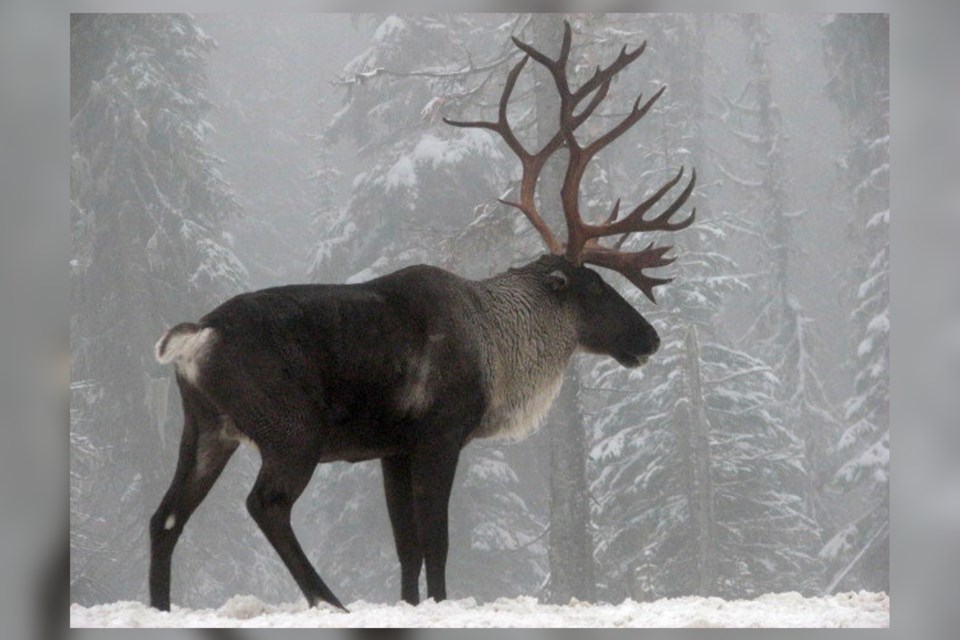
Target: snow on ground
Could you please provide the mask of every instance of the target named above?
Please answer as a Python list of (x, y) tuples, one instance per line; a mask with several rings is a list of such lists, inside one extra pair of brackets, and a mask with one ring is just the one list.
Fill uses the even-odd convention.
[(437, 627), (520, 627), (535, 628), (558, 627), (587, 628), (610, 627), (671, 628), (686, 627), (805, 627), (810, 628), (889, 627), (889, 598), (885, 593), (860, 592), (807, 599), (796, 593), (768, 594), (753, 600), (726, 601), (718, 598), (686, 597), (643, 603), (628, 601), (618, 605), (588, 604), (574, 601), (565, 606), (545, 605), (532, 598), (503, 599), (481, 605), (471, 598), (437, 603), (428, 601), (418, 606), (373, 604), (360, 601), (348, 606), (350, 614), (329, 608), (310, 609), (304, 604), (267, 605), (253, 596), (235, 596), (219, 609), (191, 610), (174, 606), (170, 613), (156, 611), (139, 602), (120, 602), (86, 608), (77, 604), (71, 605), (71, 627), (229, 627), (274, 628), (278, 627), (341, 628), (397, 627), (414, 628)]

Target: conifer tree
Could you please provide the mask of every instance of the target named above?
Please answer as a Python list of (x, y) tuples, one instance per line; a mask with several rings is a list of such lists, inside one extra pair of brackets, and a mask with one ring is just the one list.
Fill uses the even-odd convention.
[(208, 147), (210, 102), (206, 95), (205, 59), (215, 44), (191, 16), (170, 14), (71, 15), (71, 225), (73, 238), (71, 281), (72, 316), (71, 509), (78, 534), (99, 541), (99, 549), (77, 549), (72, 566), (82, 566), (85, 582), (114, 586), (84, 594), (78, 582), (73, 597), (80, 601), (139, 596), (145, 592), (146, 523), (171, 478), (181, 426), (170, 373), (153, 361), (153, 345), (166, 326), (198, 315), (243, 288), (247, 273), (220, 233), (225, 219), (238, 213), (238, 203)]
[(697, 199), (697, 222), (672, 242), (679, 259), (671, 267), (675, 280), (658, 291), (658, 308), (649, 314), (663, 339), (659, 353), (642, 370), (623, 372), (605, 363), (595, 367), (593, 387), (607, 394), (609, 403), (596, 422), (597, 442), (592, 453), (598, 476), (592, 487), (598, 501), (598, 554), (608, 599), (640, 599), (693, 594), (744, 597), (778, 589), (813, 590), (816, 532), (802, 499), (806, 472), (802, 464), (802, 444), (770, 409), (779, 381), (767, 364), (733, 347), (722, 329), (719, 314), (728, 296), (750, 290), (737, 265), (724, 251), (722, 239), (740, 228), (736, 216), (712, 210), (710, 198), (715, 188), (703, 133), (706, 117), (703, 79), (710, 24), (705, 17), (664, 15), (639, 23), (651, 45), (647, 74), (662, 78), (668, 89), (649, 118), (634, 150), (646, 176), (671, 175), (679, 164), (696, 166), (700, 178)]
[(826, 88), (828, 96), (841, 112), (850, 134), (849, 148), (839, 162), (839, 181), (852, 196), (849, 204), (852, 221), (848, 230), (861, 249), (847, 276), (854, 309), (849, 318), (856, 329), (851, 361), (854, 378), (853, 393), (844, 406), (844, 431), (835, 446), (843, 460), (833, 477), (833, 486), (847, 493), (851, 500), (850, 516), (826, 544), (821, 554), (830, 564), (831, 574), (826, 588), (831, 591), (851, 585), (889, 591), (889, 135), (889, 16), (885, 14), (838, 14), (823, 21), (824, 55), (830, 78)]

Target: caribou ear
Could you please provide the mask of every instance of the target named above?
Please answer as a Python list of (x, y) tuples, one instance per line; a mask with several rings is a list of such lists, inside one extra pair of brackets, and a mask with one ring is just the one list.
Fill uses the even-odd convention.
[(569, 284), (569, 278), (562, 270), (555, 270), (549, 274), (547, 278), (551, 290), (555, 291), (559, 291), (566, 288)]

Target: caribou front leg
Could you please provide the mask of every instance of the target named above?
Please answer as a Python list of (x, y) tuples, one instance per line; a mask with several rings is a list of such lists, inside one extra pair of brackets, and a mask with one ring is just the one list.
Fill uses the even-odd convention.
[(445, 569), (448, 550), (448, 507), (459, 454), (459, 446), (451, 444), (440, 448), (435, 441), (429, 446), (418, 447), (411, 457), (412, 470), (411, 477), (417, 533), (425, 560), (428, 597), (438, 601), (446, 599)]

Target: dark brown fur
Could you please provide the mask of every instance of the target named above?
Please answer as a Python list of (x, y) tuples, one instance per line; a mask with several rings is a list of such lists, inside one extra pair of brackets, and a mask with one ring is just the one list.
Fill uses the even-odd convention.
[(290, 527), (290, 512), (319, 462), (381, 458), (387, 502), (402, 570), (402, 599), (418, 603), (418, 576), (425, 561), (429, 598), (444, 599), (448, 502), (460, 449), (474, 437), (520, 437), (535, 426), (552, 401), (569, 358), (578, 349), (612, 356), (626, 366), (640, 365), (660, 344), (654, 328), (594, 272), (555, 255), (481, 282), (468, 281), (435, 267), (416, 266), (358, 285), (291, 285), (240, 295), (224, 303), (195, 324), (184, 323), (167, 331), (158, 344), (157, 357), (175, 361), (185, 418), (179, 462), (172, 484), (151, 521), (150, 604), (169, 610), (170, 557), (185, 523), (209, 490), (241, 440), (249, 440), (261, 453), (262, 467), (246, 506), (282, 559), (311, 605), (323, 601), (343, 607), (310, 564)]

